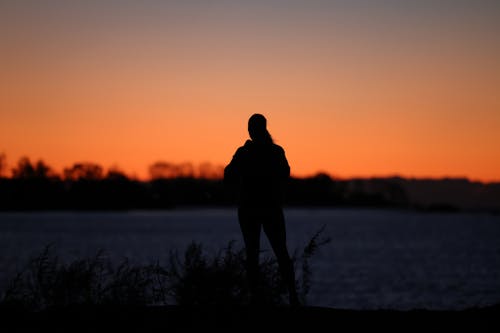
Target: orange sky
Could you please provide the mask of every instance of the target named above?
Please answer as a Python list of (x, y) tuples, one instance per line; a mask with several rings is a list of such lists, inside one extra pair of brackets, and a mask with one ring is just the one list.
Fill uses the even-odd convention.
[(68, 4), (64, 2), (4, 2), (0, 11), (0, 151), (5, 153), (11, 168), (22, 155), (44, 160), (58, 171), (76, 162), (91, 161), (107, 167), (118, 166), (129, 174), (146, 178), (148, 166), (157, 161), (227, 164), (236, 148), (247, 138), (246, 121), (253, 112), (263, 113), (268, 119), (268, 127), (276, 142), (284, 147), (294, 175), (304, 176), (323, 171), (338, 177), (398, 175), (416, 177), (458, 176), (485, 181), (500, 181), (500, 37), (500, 6), (492, 1), (476, 1), (466, 5), (459, 1), (423, 1), (410, 5), (395, 1), (383, 1), (376, 5), (369, 1), (257, 1), (253, 2), (223, 1), (206, 2), (189, 0), (184, 3), (146, 1), (135, 4), (119, 2)]

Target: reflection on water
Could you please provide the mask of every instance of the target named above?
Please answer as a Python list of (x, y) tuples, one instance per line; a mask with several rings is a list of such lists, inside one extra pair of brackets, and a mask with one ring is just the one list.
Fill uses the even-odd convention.
[[(312, 260), (313, 282), (308, 300), (310, 305), (360, 309), (386, 308), (401, 309), (424, 308), (451, 309), (500, 303), (500, 217), (484, 214), (426, 214), (403, 211), (331, 209), (286, 209), (289, 251), (300, 250), (315, 232), (325, 225), (324, 235), (332, 239), (330, 243), (321, 248)], [(118, 260), (127, 257), (133, 262), (142, 263), (165, 260), (172, 249), (182, 251), (191, 241), (200, 242), (209, 253), (217, 251), (233, 240), (242, 245), (235, 209), (200, 209), (171, 211), (94, 213), (66, 212), (22, 213), (0, 213), (0, 287), (33, 256), (37, 254), (49, 243), (54, 243), (58, 254), (64, 259), (69, 260), (93, 255), (101, 248), (112, 258)], [(267, 240), (263, 237), (263, 255), (272, 255)]]

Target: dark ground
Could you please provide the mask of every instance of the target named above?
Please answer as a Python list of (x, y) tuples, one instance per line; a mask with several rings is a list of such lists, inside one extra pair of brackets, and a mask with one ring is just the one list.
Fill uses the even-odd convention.
[(33, 312), (6, 308), (0, 309), (0, 331), (6, 332), (177, 332), (340, 332), (362, 331), (367, 332), (453, 332), (461, 331), (468, 332), (500, 332), (500, 305), (490, 307), (456, 311), (440, 311), (420, 310), (402, 311), (380, 310), (369, 311), (347, 310), (317, 307), (290, 308), (286, 307), (269, 307), (257, 308), (237, 306), (191, 307), (172, 306), (168, 307), (71, 307), (45, 310), (40, 312)]

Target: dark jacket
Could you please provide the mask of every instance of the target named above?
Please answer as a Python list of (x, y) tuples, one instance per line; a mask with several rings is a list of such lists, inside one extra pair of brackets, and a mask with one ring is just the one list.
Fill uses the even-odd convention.
[(290, 175), (290, 168), (284, 152), (283, 148), (273, 143), (257, 143), (248, 139), (243, 147), (238, 148), (231, 161), (225, 168), (224, 173), (224, 183), (236, 190), (239, 206), (253, 205), (282, 205), (284, 198), (284, 188)]

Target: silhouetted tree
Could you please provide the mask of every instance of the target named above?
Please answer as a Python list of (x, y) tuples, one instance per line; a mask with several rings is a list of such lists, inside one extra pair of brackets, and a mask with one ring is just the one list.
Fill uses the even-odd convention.
[(67, 180), (77, 181), (78, 180), (99, 180), (103, 178), (103, 169), (100, 165), (93, 163), (88, 163), (76, 163), (70, 168), (64, 168), (64, 178)]
[(12, 169), (12, 178), (3, 180), (0, 190), (0, 201), (2, 202), (1, 209), (29, 210), (34, 209), (38, 210), (43, 209), (54, 209), (58, 207), (64, 199), (64, 189), (61, 185), (60, 177), (42, 160), (33, 163), (26, 157), (20, 158), (16, 167)]
[(208, 162), (207, 162), (200, 164), (198, 168), (198, 174), (199, 178), (206, 179), (222, 179), (224, 170), (223, 166), (216, 166)]
[(179, 164), (175, 164), (162, 161), (158, 161), (153, 164), (149, 167), (149, 173), (152, 180), (162, 179), (183, 178), (194, 178), (194, 168), (192, 164), (187, 162)]
[(176, 172), (176, 168), (173, 164), (166, 162), (162, 161), (158, 161), (153, 164), (149, 167), (149, 172), (151, 179), (155, 180), (157, 179), (174, 178)]
[(129, 178), (126, 174), (126, 173), (116, 167), (113, 167), (108, 170), (108, 171), (105, 178), (109, 180), (120, 181), (124, 181), (129, 180)]
[(30, 159), (27, 157), (21, 157), (19, 161), (18, 162), (17, 168), (12, 169), (12, 172), (13, 178), (34, 178), (35, 176), (35, 168), (31, 163)]
[(342, 202), (342, 190), (337, 181), (334, 181), (327, 173), (319, 173), (314, 176), (306, 178), (295, 178), (291, 179), (286, 196), (287, 203), (294, 205), (296, 204), (301, 205), (325, 206), (338, 205)]
[(187, 162), (186, 162), (179, 164), (177, 167), (177, 173), (175, 176), (175, 177), (180, 178), (193, 178), (194, 176), (194, 168), (192, 164)]
[(0, 178), (4, 177), (4, 174), (7, 168), (6, 155), (5, 153), (0, 153)]
[(16, 168), (15, 167), (12, 171), (13, 178), (28, 179), (46, 179), (56, 177), (56, 175), (51, 168), (51, 167), (41, 160), (39, 160), (33, 165), (28, 157), (21, 157)]
[(149, 168), (150, 180), (185, 178), (193, 178), (197, 177), (203, 179), (221, 179), (223, 175), (223, 167), (214, 165), (208, 162), (202, 163), (196, 169), (192, 163), (186, 162), (178, 164), (161, 161), (153, 163)]

